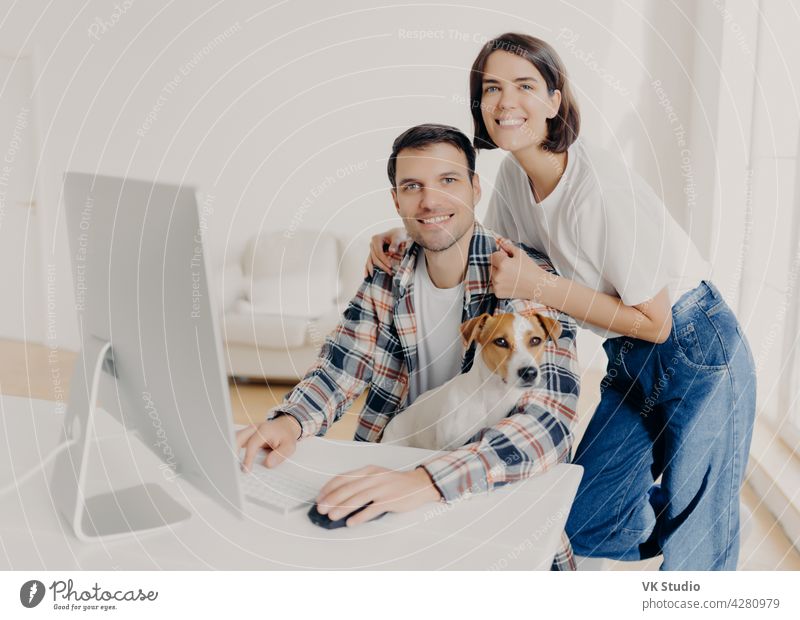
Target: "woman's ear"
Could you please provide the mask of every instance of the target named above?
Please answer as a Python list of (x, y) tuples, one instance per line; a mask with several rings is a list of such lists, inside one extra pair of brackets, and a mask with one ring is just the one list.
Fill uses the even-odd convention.
[(464, 348), (468, 348), (474, 340), (475, 340), (479, 337), (480, 333), (490, 316), (488, 313), (484, 313), (463, 323), (460, 328), (461, 335)]
[(559, 112), (562, 98), (560, 89), (554, 89), (549, 95), (551, 111), (547, 118), (551, 119), (557, 116)]

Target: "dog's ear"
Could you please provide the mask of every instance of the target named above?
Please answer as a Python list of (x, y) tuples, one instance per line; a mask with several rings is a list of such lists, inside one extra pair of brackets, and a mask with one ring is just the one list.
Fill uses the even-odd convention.
[(536, 317), (539, 321), (547, 334), (555, 342), (557, 342), (562, 330), (560, 322), (556, 319), (551, 317), (542, 315), (537, 313)]
[(491, 316), (487, 313), (483, 313), (483, 314), (463, 322), (460, 328), (461, 335), (464, 348), (468, 348), (473, 341), (477, 339), (479, 334), (486, 322)]

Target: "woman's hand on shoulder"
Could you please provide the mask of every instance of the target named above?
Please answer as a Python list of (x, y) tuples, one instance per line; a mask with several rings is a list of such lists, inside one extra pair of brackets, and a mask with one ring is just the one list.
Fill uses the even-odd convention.
[(375, 235), (371, 238), (370, 249), (370, 253), (365, 265), (365, 277), (370, 275), (376, 267), (381, 269), (389, 274), (393, 273), (395, 267), (399, 262), (399, 250), (401, 245), (409, 239), (404, 228), (395, 228), (385, 232)]

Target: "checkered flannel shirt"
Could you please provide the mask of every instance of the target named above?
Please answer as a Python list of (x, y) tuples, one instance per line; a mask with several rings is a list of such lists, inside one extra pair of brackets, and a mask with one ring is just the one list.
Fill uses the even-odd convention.
[[(525, 312), (535, 311), (558, 319), (563, 329), (557, 343), (548, 340), (540, 366), (544, 381), (524, 394), (511, 413), (494, 426), (480, 431), (459, 449), (438, 454), (421, 465), (447, 503), (547, 471), (555, 464), (570, 461), (579, 388), (576, 349), (576, 322), (567, 315), (529, 300), (495, 298), (490, 285), (490, 255), (498, 249), (496, 235), (476, 222), (468, 256), (462, 322), (484, 313)], [(417, 368), (416, 324), (414, 308), (413, 280), (419, 244), (409, 243), (394, 276), (377, 268), (363, 281), (336, 328), (328, 335), (312, 368), (280, 404), (270, 410), (267, 420), (284, 413), (292, 416), (301, 424), (301, 438), (324, 434), (362, 392), (368, 390), (365, 406), (361, 412), (354, 440), (378, 442), (387, 423), (407, 406), (410, 374)], [(561, 546), (553, 562), (554, 570), (574, 570), (575, 564), (568, 538), (563, 533)], [(554, 273), (552, 265), (541, 253), (521, 245), (540, 267)], [(474, 343), (464, 354), (461, 373), (470, 370), (475, 350)]]

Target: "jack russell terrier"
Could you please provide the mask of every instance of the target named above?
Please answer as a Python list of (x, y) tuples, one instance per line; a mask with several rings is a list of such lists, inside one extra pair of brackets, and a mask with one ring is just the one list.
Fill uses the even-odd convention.
[(539, 364), (548, 337), (556, 342), (561, 332), (561, 325), (556, 319), (536, 313), (529, 315), (506, 313), (493, 316), (485, 313), (463, 323), (460, 330), (465, 351), (473, 341), (477, 341), (474, 361), (470, 370), (419, 396), (410, 406), (393, 417), (384, 429), (380, 443), (417, 447), (436, 450), (452, 450), (460, 447), (483, 428), (490, 427), (506, 417), (520, 398), (540, 380)]

